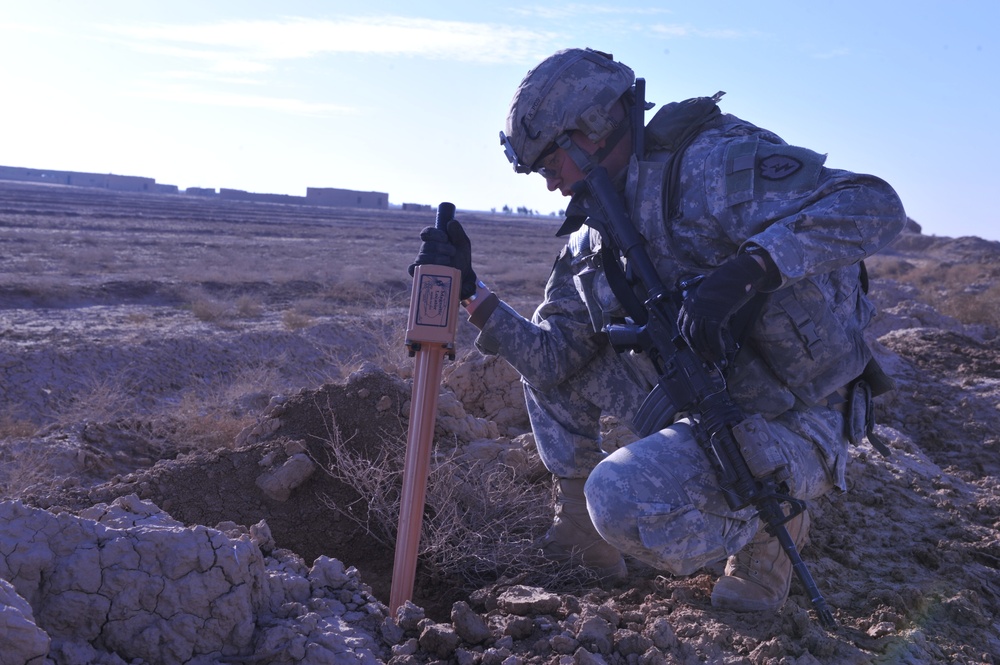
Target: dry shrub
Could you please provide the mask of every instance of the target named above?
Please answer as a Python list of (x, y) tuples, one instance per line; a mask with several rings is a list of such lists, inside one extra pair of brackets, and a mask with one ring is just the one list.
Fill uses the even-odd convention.
[(15, 438), (24, 438), (29, 437), (34, 434), (37, 429), (37, 425), (27, 420), (22, 420), (9, 413), (0, 414), (0, 440)]
[(246, 319), (253, 319), (260, 318), (263, 313), (263, 306), (258, 298), (245, 294), (238, 297), (235, 303), (235, 311), (237, 316)]
[(258, 319), (263, 315), (264, 306), (259, 298), (248, 294), (240, 295), (233, 299), (223, 296), (212, 295), (201, 289), (193, 289), (188, 292), (187, 296), (190, 301), (189, 307), (193, 315), (200, 321), (217, 325), (226, 328), (234, 326), (237, 320)]
[(0, 499), (15, 499), (22, 496), (28, 488), (45, 489), (50, 488), (58, 482), (51, 472), (50, 459), (53, 453), (52, 449), (36, 447), (24, 442), (19, 443), (10, 442), (5, 445), (0, 445)]
[[(554, 587), (579, 584), (593, 580), (588, 570), (546, 560), (535, 543), (552, 521), (550, 488), (530, 482), (510, 466), (502, 463), (463, 460), (458, 449), (447, 451), (438, 446), (433, 451), (428, 475), (418, 555), (426, 574), (445, 583), (461, 585), (468, 592), (501, 579), (515, 577), (522, 583)], [(364, 529), (369, 536), (388, 548), (394, 548), (399, 521), (405, 450), (405, 441), (385, 437), (377, 454), (372, 458), (350, 448), (333, 423), (324, 445), (328, 460), (316, 462), (334, 479), (352, 488), (360, 497), (353, 503), (341, 504), (328, 495), (322, 498), (325, 505)]]
[(282, 358), (263, 358), (248, 362), (237, 370), (226, 383), (213, 386), (206, 390), (185, 392), (176, 406), (161, 411), (161, 417), (172, 424), (170, 437), (178, 446), (208, 450), (233, 447), (238, 433), (255, 422), (256, 413), (263, 409), (273, 394), (281, 391), (282, 385), (279, 367)]
[(983, 324), (1000, 329), (1000, 285), (995, 284), (984, 287), (971, 286), (963, 291), (944, 298), (940, 298), (935, 306), (944, 314), (951, 316), (965, 324)]
[(871, 278), (894, 279), (905, 282), (908, 274), (916, 268), (914, 264), (904, 259), (892, 256), (885, 256), (877, 255), (864, 260)]
[(282, 317), (283, 324), (287, 330), (293, 331), (302, 329), (308, 327), (314, 323), (313, 317), (307, 314), (302, 313), (296, 309), (291, 309), (283, 312)]
[(405, 342), (406, 333), (409, 317), (409, 294), (397, 291), (379, 291), (369, 299), (368, 314), (363, 320), (363, 328), (371, 335), (371, 342), (367, 351), (365, 360), (377, 364), (385, 371), (398, 373), (400, 369), (411, 364)]
[(69, 424), (88, 421), (106, 422), (123, 418), (140, 411), (135, 395), (140, 394), (141, 387), (137, 381), (130, 377), (130, 371), (126, 369), (117, 375), (101, 375), (96, 373), (82, 378), (77, 389), (64, 400), (57, 403), (52, 417), (56, 423)]
[(190, 308), (193, 315), (199, 320), (208, 323), (213, 323), (218, 324), (226, 322), (232, 318), (232, 311), (230, 306), (226, 303), (217, 299), (205, 296), (191, 301)]
[[(56, 425), (71, 426), (80, 422), (115, 423), (118, 428), (141, 430), (142, 439), (159, 442), (166, 456), (172, 456), (168, 451), (232, 447), (238, 434), (253, 421), (254, 413), (266, 406), (270, 396), (283, 388), (279, 368), (282, 358), (247, 359), (244, 364), (213, 384), (188, 387), (177, 399), (159, 403), (150, 410), (137, 402), (142, 393), (142, 373), (127, 368), (116, 375), (96, 375), (85, 377), (70, 396), (57, 404), (50, 418)], [(0, 437), (4, 430), (0, 420)], [(127, 421), (134, 423), (128, 426), (122, 426)]]
[(350, 304), (350, 308), (362, 314), (353, 320), (357, 330), (366, 336), (366, 343), (345, 358), (329, 354), (328, 366), (338, 371), (330, 373), (330, 378), (336, 380), (344, 378), (368, 363), (376, 365), (385, 372), (408, 379), (412, 374), (412, 362), (405, 340), (409, 316), (409, 291), (382, 289), (367, 293), (363, 299)]
[(182, 409), (177, 415), (174, 428), (171, 433), (174, 440), (186, 448), (194, 448), (204, 450), (213, 450), (221, 448), (232, 448), (237, 436), (241, 431), (255, 422), (254, 417), (248, 414), (235, 414), (228, 410), (220, 408), (207, 408), (203, 406), (195, 410), (187, 411)]
[(152, 320), (152, 316), (147, 312), (129, 312), (125, 319), (126, 322), (135, 325), (144, 325), (149, 324)]
[[(919, 265), (900, 262), (896, 279), (918, 288), (917, 299), (933, 307), (943, 314), (950, 316), (965, 324), (983, 324), (996, 327), (1000, 327), (1000, 272), (1000, 267), (991, 264), (946, 262), (929, 262)], [(879, 269), (893, 270), (892, 264)]]

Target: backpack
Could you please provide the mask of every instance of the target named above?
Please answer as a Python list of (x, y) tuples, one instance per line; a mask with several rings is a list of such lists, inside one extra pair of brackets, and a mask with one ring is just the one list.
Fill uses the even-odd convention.
[[(797, 404), (843, 406), (847, 422), (848, 438), (855, 444), (866, 438), (883, 454), (888, 455), (888, 449), (873, 432), (874, 420), (873, 397), (894, 390), (894, 382), (877, 363), (862, 335), (875, 312), (867, 297), (870, 286), (864, 262), (860, 261), (857, 265), (857, 302), (837, 305), (830, 301), (831, 280), (843, 278), (843, 274), (831, 273), (803, 279), (773, 293), (761, 294), (741, 312), (732, 332), (740, 350), (729, 371), (731, 394), (745, 409), (773, 417)], [(722, 115), (717, 103), (724, 93), (720, 92), (711, 97), (699, 97), (662, 106), (645, 127), (644, 137), (647, 147), (670, 151), (672, 155), (666, 169), (664, 220), (668, 224), (679, 215), (680, 165), (683, 152), (702, 132), (721, 123)], [(762, 391), (759, 387), (775, 383), (779, 383)]]

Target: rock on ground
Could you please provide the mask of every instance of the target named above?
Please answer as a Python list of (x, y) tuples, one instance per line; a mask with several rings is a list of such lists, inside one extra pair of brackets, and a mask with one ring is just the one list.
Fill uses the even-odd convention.
[(14, 501), (0, 502), (0, 579), (0, 614), (6, 625), (2, 662), (74, 662), (216, 663), (265, 653), (270, 663), (377, 663), (387, 650), (379, 631), (388, 611), (362, 584), (355, 569), (346, 567), (338, 560), (321, 557), (310, 567), (289, 551), (275, 550), (265, 522), (241, 534), (201, 526), (185, 527), (152, 504), (130, 495), (86, 510), (79, 515), (55, 514)]

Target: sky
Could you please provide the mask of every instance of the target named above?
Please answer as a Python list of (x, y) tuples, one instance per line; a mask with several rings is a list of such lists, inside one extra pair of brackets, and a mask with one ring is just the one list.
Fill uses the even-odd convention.
[(878, 175), (896, 188), (908, 213), (927, 234), (1000, 240), (1000, 221), (992, 201), (1000, 183), (1000, 0), (726, 1), (475, 2), (182, 0), (0, 0), (0, 165), (143, 176), (180, 187), (228, 188), (303, 196), (309, 186), (388, 192), (390, 204), (452, 202), (462, 211), (525, 207), (545, 215), (564, 209), (566, 201), (537, 175), (515, 175), (498, 142), (512, 95), (526, 71), (556, 50), (587, 46), (610, 53), (646, 80), (648, 100), (658, 105), (725, 90), (722, 109), (779, 134), (788, 142), (828, 155), (827, 166)]

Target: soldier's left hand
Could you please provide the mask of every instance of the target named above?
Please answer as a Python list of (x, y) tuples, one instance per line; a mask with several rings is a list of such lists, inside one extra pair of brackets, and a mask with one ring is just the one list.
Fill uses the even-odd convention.
[(444, 231), (435, 227), (425, 227), (420, 234), (421, 244), (416, 258), (408, 270), (411, 277), (417, 265), (432, 264), (453, 267), (461, 271), (462, 276), (460, 292), (460, 297), (466, 299), (476, 292), (477, 275), (472, 267), (471, 242), (462, 225), (457, 220), (451, 219)]
[(709, 361), (724, 363), (726, 353), (723, 331), (731, 317), (752, 298), (767, 277), (767, 271), (753, 255), (739, 254), (721, 265), (706, 276), (683, 302), (678, 319), (678, 328), (687, 344)]
[(456, 248), (451, 244), (448, 234), (442, 230), (429, 226), (422, 229), (420, 234), (421, 244), (419, 248), (417, 257), (407, 270), (412, 277), (416, 266), (429, 264), (453, 267)]

